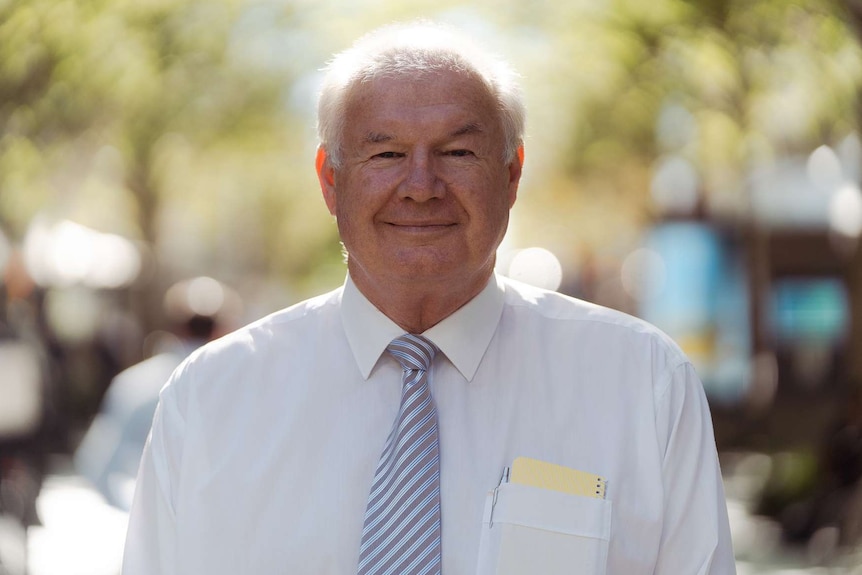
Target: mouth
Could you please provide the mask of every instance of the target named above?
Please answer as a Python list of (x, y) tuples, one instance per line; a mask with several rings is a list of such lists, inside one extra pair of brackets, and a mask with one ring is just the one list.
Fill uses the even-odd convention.
[(395, 230), (414, 233), (428, 233), (441, 231), (449, 229), (457, 225), (453, 223), (433, 222), (387, 222), (387, 225)]

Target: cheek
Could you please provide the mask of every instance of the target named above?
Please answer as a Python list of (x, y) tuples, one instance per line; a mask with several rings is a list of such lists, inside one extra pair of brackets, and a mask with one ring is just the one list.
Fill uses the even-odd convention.
[(384, 188), (377, 179), (369, 177), (358, 177), (356, 178), (345, 178), (337, 190), (335, 204), (335, 215), (339, 223), (339, 229), (346, 231), (354, 230), (363, 226), (371, 224), (377, 212), (379, 212), (385, 200)]
[(506, 219), (510, 208), (510, 194), (506, 186), (500, 181), (489, 182), (486, 180), (481, 182), (474, 181), (461, 187), (465, 192), (463, 199), (466, 208), (478, 216), (493, 222), (502, 219)]
[(480, 198), (476, 198), (474, 214), (482, 224), (476, 228), (476, 233), (481, 235), (485, 239), (491, 241), (499, 241), (505, 233), (508, 225), (510, 209), (508, 195), (505, 190), (497, 188), (491, 193), (484, 195)]
[(382, 171), (371, 171), (367, 173), (361, 173), (355, 174), (350, 178), (343, 181), (342, 189), (345, 202), (349, 202), (352, 207), (362, 209), (362, 206), (370, 204), (379, 204), (384, 201), (387, 195), (387, 191), (393, 189), (393, 177)]

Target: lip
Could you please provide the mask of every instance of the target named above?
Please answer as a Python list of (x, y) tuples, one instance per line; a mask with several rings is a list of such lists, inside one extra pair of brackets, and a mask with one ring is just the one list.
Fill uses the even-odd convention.
[(403, 231), (415, 232), (419, 233), (424, 232), (430, 232), (444, 230), (455, 226), (456, 224), (449, 222), (387, 222), (387, 225), (398, 230)]

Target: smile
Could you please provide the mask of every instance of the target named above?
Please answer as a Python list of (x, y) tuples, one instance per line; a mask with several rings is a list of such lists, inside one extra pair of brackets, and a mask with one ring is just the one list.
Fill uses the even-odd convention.
[(411, 232), (415, 233), (432, 232), (445, 230), (455, 226), (457, 224), (449, 223), (388, 223), (388, 225), (400, 231)]

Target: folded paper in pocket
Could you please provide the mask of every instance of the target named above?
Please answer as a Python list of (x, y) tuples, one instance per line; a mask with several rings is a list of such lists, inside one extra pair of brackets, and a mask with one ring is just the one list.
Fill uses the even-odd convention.
[(597, 475), (547, 462), (525, 457), (519, 457), (514, 460), (509, 478), (512, 483), (523, 484), (570, 494), (601, 499), (605, 499), (606, 489), (606, 479)]
[(610, 536), (612, 501), (594, 496), (589, 497), (548, 488), (514, 482), (509, 480), (487, 494), (476, 575), (520, 575), (536, 573), (543, 575), (605, 575)]

